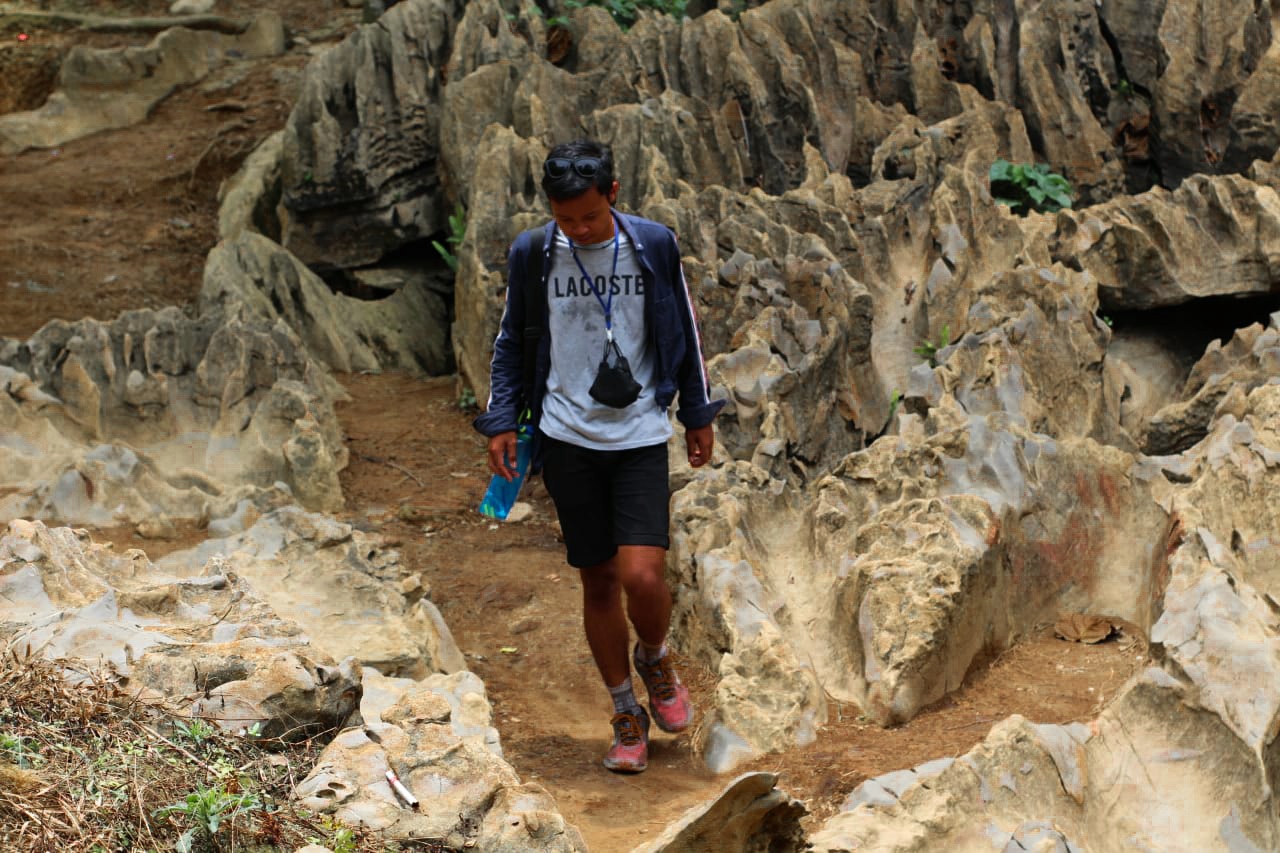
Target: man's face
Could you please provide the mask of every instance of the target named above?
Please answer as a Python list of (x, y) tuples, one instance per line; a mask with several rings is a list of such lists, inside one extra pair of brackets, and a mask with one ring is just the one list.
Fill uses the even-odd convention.
[(614, 224), (611, 212), (611, 205), (616, 198), (619, 184), (615, 180), (608, 195), (603, 194), (594, 186), (575, 198), (564, 200), (551, 200), (550, 205), (554, 219), (563, 233), (576, 244), (592, 244), (606, 242), (614, 236)]

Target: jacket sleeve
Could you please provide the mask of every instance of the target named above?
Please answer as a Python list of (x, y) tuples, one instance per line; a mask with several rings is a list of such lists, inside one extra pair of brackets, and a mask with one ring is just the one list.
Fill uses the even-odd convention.
[(683, 357), (677, 369), (678, 397), (677, 419), (687, 428), (698, 428), (710, 424), (726, 401), (711, 399), (709, 379), (702, 351), (702, 345), (695, 308), (680, 259), (679, 248), (672, 234), (670, 248), (672, 259), (671, 279), (685, 342)]
[(491, 365), (490, 390), (484, 412), (474, 420), (473, 425), (477, 431), (489, 437), (517, 429), (519, 409), (523, 401), (523, 337), (525, 325), (526, 259), (527, 252), (533, 250), (529, 233), (524, 231), (513, 243), (508, 254), (507, 286), (504, 311), (494, 345)]

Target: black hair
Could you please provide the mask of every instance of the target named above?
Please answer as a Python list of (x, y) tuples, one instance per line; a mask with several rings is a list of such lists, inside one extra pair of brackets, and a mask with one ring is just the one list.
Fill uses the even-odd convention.
[(548, 198), (554, 201), (563, 201), (579, 197), (593, 186), (603, 195), (608, 196), (614, 181), (612, 152), (608, 145), (591, 139), (581, 139), (555, 145), (545, 159), (562, 158), (573, 160), (584, 157), (593, 157), (600, 160), (600, 168), (593, 178), (584, 177), (571, 168), (558, 178), (551, 178), (544, 170), (541, 186)]

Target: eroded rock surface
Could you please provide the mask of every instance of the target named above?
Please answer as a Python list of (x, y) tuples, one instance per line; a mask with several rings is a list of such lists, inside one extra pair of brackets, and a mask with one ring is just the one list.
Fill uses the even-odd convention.
[(266, 322), (284, 321), (305, 343), (310, 354), (334, 370), (344, 373), (396, 369), (435, 375), (450, 372), (453, 358), (447, 344), (450, 311), (445, 299), (452, 293), (433, 290), (429, 282), (416, 280), (379, 300), (364, 300), (334, 292), (324, 281), (278, 244), (259, 234), (244, 231), (214, 248), (207, 261), (200, 301), (202, 310), (211, 314), (218, 308), (240, 306)]
[(658, 839), (635, 848), (631, 853), (674, 853), (693, 850), (733, 850), (745, 853), (784, 853), (806, 849), (804, 836), (798, 821), (805, 811), (803, 804), (776, 788), (778, 778), (771, 773), (747, 773), (733, 780), (717, 798), (691, 809), (680, 819), (670, 825)]
[(338, 662), (308, 644), (297, 624), (280, 619), (226, 563), (215, 561), (202, 574), (183, 578), (156, 570), (140, 550), (120, 554), (90, 541), (83, 531), (46, 527), (42, 522), (10, 521), (0, 543), (0, 627), (9, 644), (52, 660), (108, 670), (120, 678), (126, 690), (150, 699), (156, 698), (236, 732), (254, 727), (262, 738), (301, 739), (337, 729), (358, 709), (361, 693), (359, 663), (350, 658)]
[(0, 498), (0, 516), (37, 518), (64, 523), (99, 525), (138, 523), (162, 517), (210, 521), (228, 515), (245, 499), (271, 504), (279, 492), (310, 509), (340, 509), (343, 500), (337, 475), (348, 459), (331, 406), (337, 387), (286, 324), (247, 318), (235, 307), (227, 313), (215, 312), (192, 320), (175, 308), (129, 312), (113, 321), (52, 322), (27, 341), (0, 340), (0, 421), (5, 437), (0, 443), (0, 480), (9, 486)]
[[(318, 812), (339, 807), (339, 817), (405, 838), (440, 837), (459, 849), (468, 841), (487, 850), (586, 850), (577, 831), (563, 820), (549, 794), (537, 785), (522, 784), (505, 761), (481, 680), (466, 670), (416, 681), (364, 671), (355, 656), (337, 660), (310, 642), (299, 624), (279, 617), (256, 588), (260, 584), (280, 598), (280, 588), (271, 584), (270, 571), (287, 574), (309, 564), (335, 574), (328, 583), (343, 583), (352, 602), (386, 604), (391, 597), (377, 585), (376, 571), (395, 567), (368, 542), (353, 542), (351, 529), (321, 516), (265, 518), (232, 547), (208, 549), (199, 573), (190, 573), (192, 555), (175, 554), (162, 569), (134, 549), (121, 555), (70, 528), (49, 528), (39, 521), (11, 521), (0, 537), (0, 635), (14, 648), (62, 663), (71, 678), (90, 670), (106, 670), (128, 692), (265, 742), (336, 736), (297, 794)], [(308, 618), (307, 628), (324, 638), (356, 633), (344, 642), (369, 657), (379, 656), (359, 627), (395, 632), (385, 619), (368, 613), (356, 624), (306, 611), (306, 601), (293, 600), (288, 606)], [(383, 774), (392, 765), (425, 803), (422, 814), (411, 813), (394, 798)], [(409, 631), (444, 627), (407, 621), (400, 637), (408, 644), (430, 641)], [(413, 668), (430, 668), (420, 649), (410, 649)], [(343, 572), (338, 566), (348, 562), (359, 568)], [(330, 602), (344, 598), (329, 589)]]
[(1222, 414), (1209, 437), (1185, 456), (1187, 485), (1164, 498), (1178, 522), (1169, 541), (1168, 580), (1160, 614), (1150, 633), (1155, 664), (1139, 674), (1094, 722), (1063, 727), (1034, 725), (1015, 717), (996, 727), (982, 744), (921, 784), (888, 780), (858, 794), (813, 839), (815, 850), (881, 850), (976, 849), (982, 844), (1049, 840), (1091, 849), (1271, 849), (1279, 842), (1272, 784), (1276, 771), (1274, 732), (1280, 718), (1280, 697), (1260, 686), (1273, 683), (1280, 660), (1276, 629), (1274, 557), (1280, 545), (1280, 525), (1274, 512), (1259, 505), (1280, 475), (1280, 382), (1251, 390), (1233, 414)]
[[(328, 746), (309, 775), (299, 783), (296, 794), (302, 804), (317, 811), (330, 812), (346, 824), (367, 826), (393, 839), (435, 839), (453, 849), (469, 848), (514, 852), (524, 850), (585, 851), (580, 834), (560, 816), (550, 795), (536, 783), (521, 783), (513, 769), (502, 760), (489, 726), (490, 708), (479, 680), (469, 672), (450, 676), (434, 676), (403, 693), (395, 703), (381, 711), (381, 720), (345, 730)], [(395, 794), (384, 775), (390, 768), (420, 801), (420, 808), (412, 812)]]
[(193, 573), (213, 559), (231, 564), (280, 615), (301, 625), (316, 646), (336, 658), (353, 657), (387, 675), (420, 678), (432, 672), (453, 672), (465, 669), (464, 659), (435, 605), (423, 596), (411, 601), (401, 592), (403, 578), (409, 574), (396, 551), (383, 547), (380, 537), (364, 533), (327, 516), (285, 507), (261, 518), (244, 532), (210, 540), (193, 550), (167, 555), (158, 565), (178, 573)]
[(32, 148), (51, 148), (101, 131), (133, 125), (145, 119), (154, 106), (178, 87), (196, 82), (227, 62), (277, 56), (285, 50), (285, 28), (279, 15), (269, 10), (258, 16), (244, 33), (233, 35), (176, 27), (162, 32), (146, 47), (105, 48), (73, 47), (60, 66), (57, 87), (43, 106), (35, 110), (0, 116), (0, 153), (10, 156)]

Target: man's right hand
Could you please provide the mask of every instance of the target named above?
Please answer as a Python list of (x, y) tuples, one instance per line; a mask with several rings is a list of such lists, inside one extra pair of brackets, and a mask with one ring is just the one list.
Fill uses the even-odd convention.
[(493, 436), (489, 440), (487, 450), (487, 458), (489, 470), (494, 474), (501, 476), (507, 481), (511, 481), (516, 477), (518, 472), (515, 466), (517, 455), (517, 434), (514, 430)]

